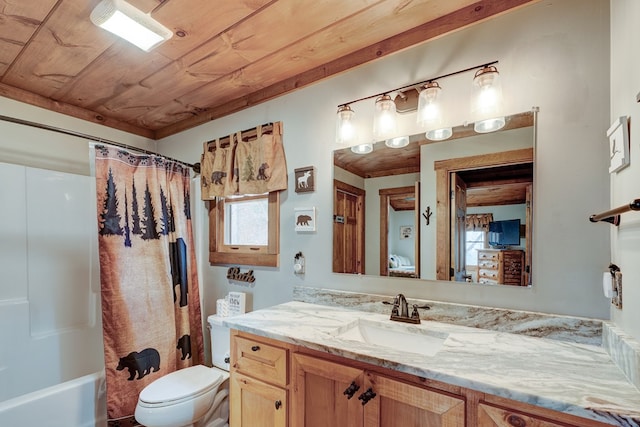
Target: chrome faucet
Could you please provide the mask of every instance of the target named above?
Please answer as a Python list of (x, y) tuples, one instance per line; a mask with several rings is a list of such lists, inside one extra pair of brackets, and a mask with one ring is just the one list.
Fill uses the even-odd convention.
[(419, 306), (416, 304), (414, 304), (411, 313), (409, 313), (409, 304), (406, 299), (404, 295), (400, 293), (394, 298), (393, 307), (391, 313), (390, 320), (411, 323), (420, 324), (420, 315), (418, 311), (419, 308), (426, 309), (430, 309), (430, 306)]

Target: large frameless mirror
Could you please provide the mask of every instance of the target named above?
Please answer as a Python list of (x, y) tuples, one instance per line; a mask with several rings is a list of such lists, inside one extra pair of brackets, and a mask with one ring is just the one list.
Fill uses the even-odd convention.
[(429, 141), (421, 134), (410, 136), (408, 145), (395, 149), (382, 141), (373, 145), (373, 150), (366, 154), (358, 154), (347, 148), (334, 151), (334, 183), (333, 272), (466, 282), (473, 284), (531, 286), (533, 229), (534, 143), (535, 111), (506, 116), (506, 124), (500, 131), (489, 133), (476, 133), (471, 124), (453, 127), (453, 135), (445, 141)]

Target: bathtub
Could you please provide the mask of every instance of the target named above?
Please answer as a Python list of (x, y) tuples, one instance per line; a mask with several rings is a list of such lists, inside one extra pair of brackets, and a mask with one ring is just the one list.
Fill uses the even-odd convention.
[(62, 383), (51, 387), (35, 391), (0, 403), (0, 426), (7, 427), (103, 427), (107, 427), (106, 415), (105, 378), (103, 372), (97, 372)]

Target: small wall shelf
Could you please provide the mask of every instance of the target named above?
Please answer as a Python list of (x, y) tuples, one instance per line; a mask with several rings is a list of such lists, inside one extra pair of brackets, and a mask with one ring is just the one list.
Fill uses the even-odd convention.
[(624, 205), (617, 208), (606, 211), (599, 214), (590, 215), (589, 220), (592, 222), (599, 222), (601, 221), (608, 222), (613, 225), (618, 226), (620, 222), (620, 214), (631, 211), (640, 211), (640, 199), (636, 199), (627, 205)]

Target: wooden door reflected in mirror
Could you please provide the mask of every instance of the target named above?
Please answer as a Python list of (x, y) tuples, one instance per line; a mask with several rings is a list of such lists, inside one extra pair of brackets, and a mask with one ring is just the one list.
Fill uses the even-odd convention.
[(360, 274), (364, 273), (365, 264), (364, 255), (364, 213), (365, 191), (340, 181), (334, 179), (334, 207), (333, 230), (333, 272)]
[(420, 185), (418, 181), (413, 186), (379, 189), (380, 201), (380, 276), (420, 278), (420, 227), (419, 220), (420, 198)]

